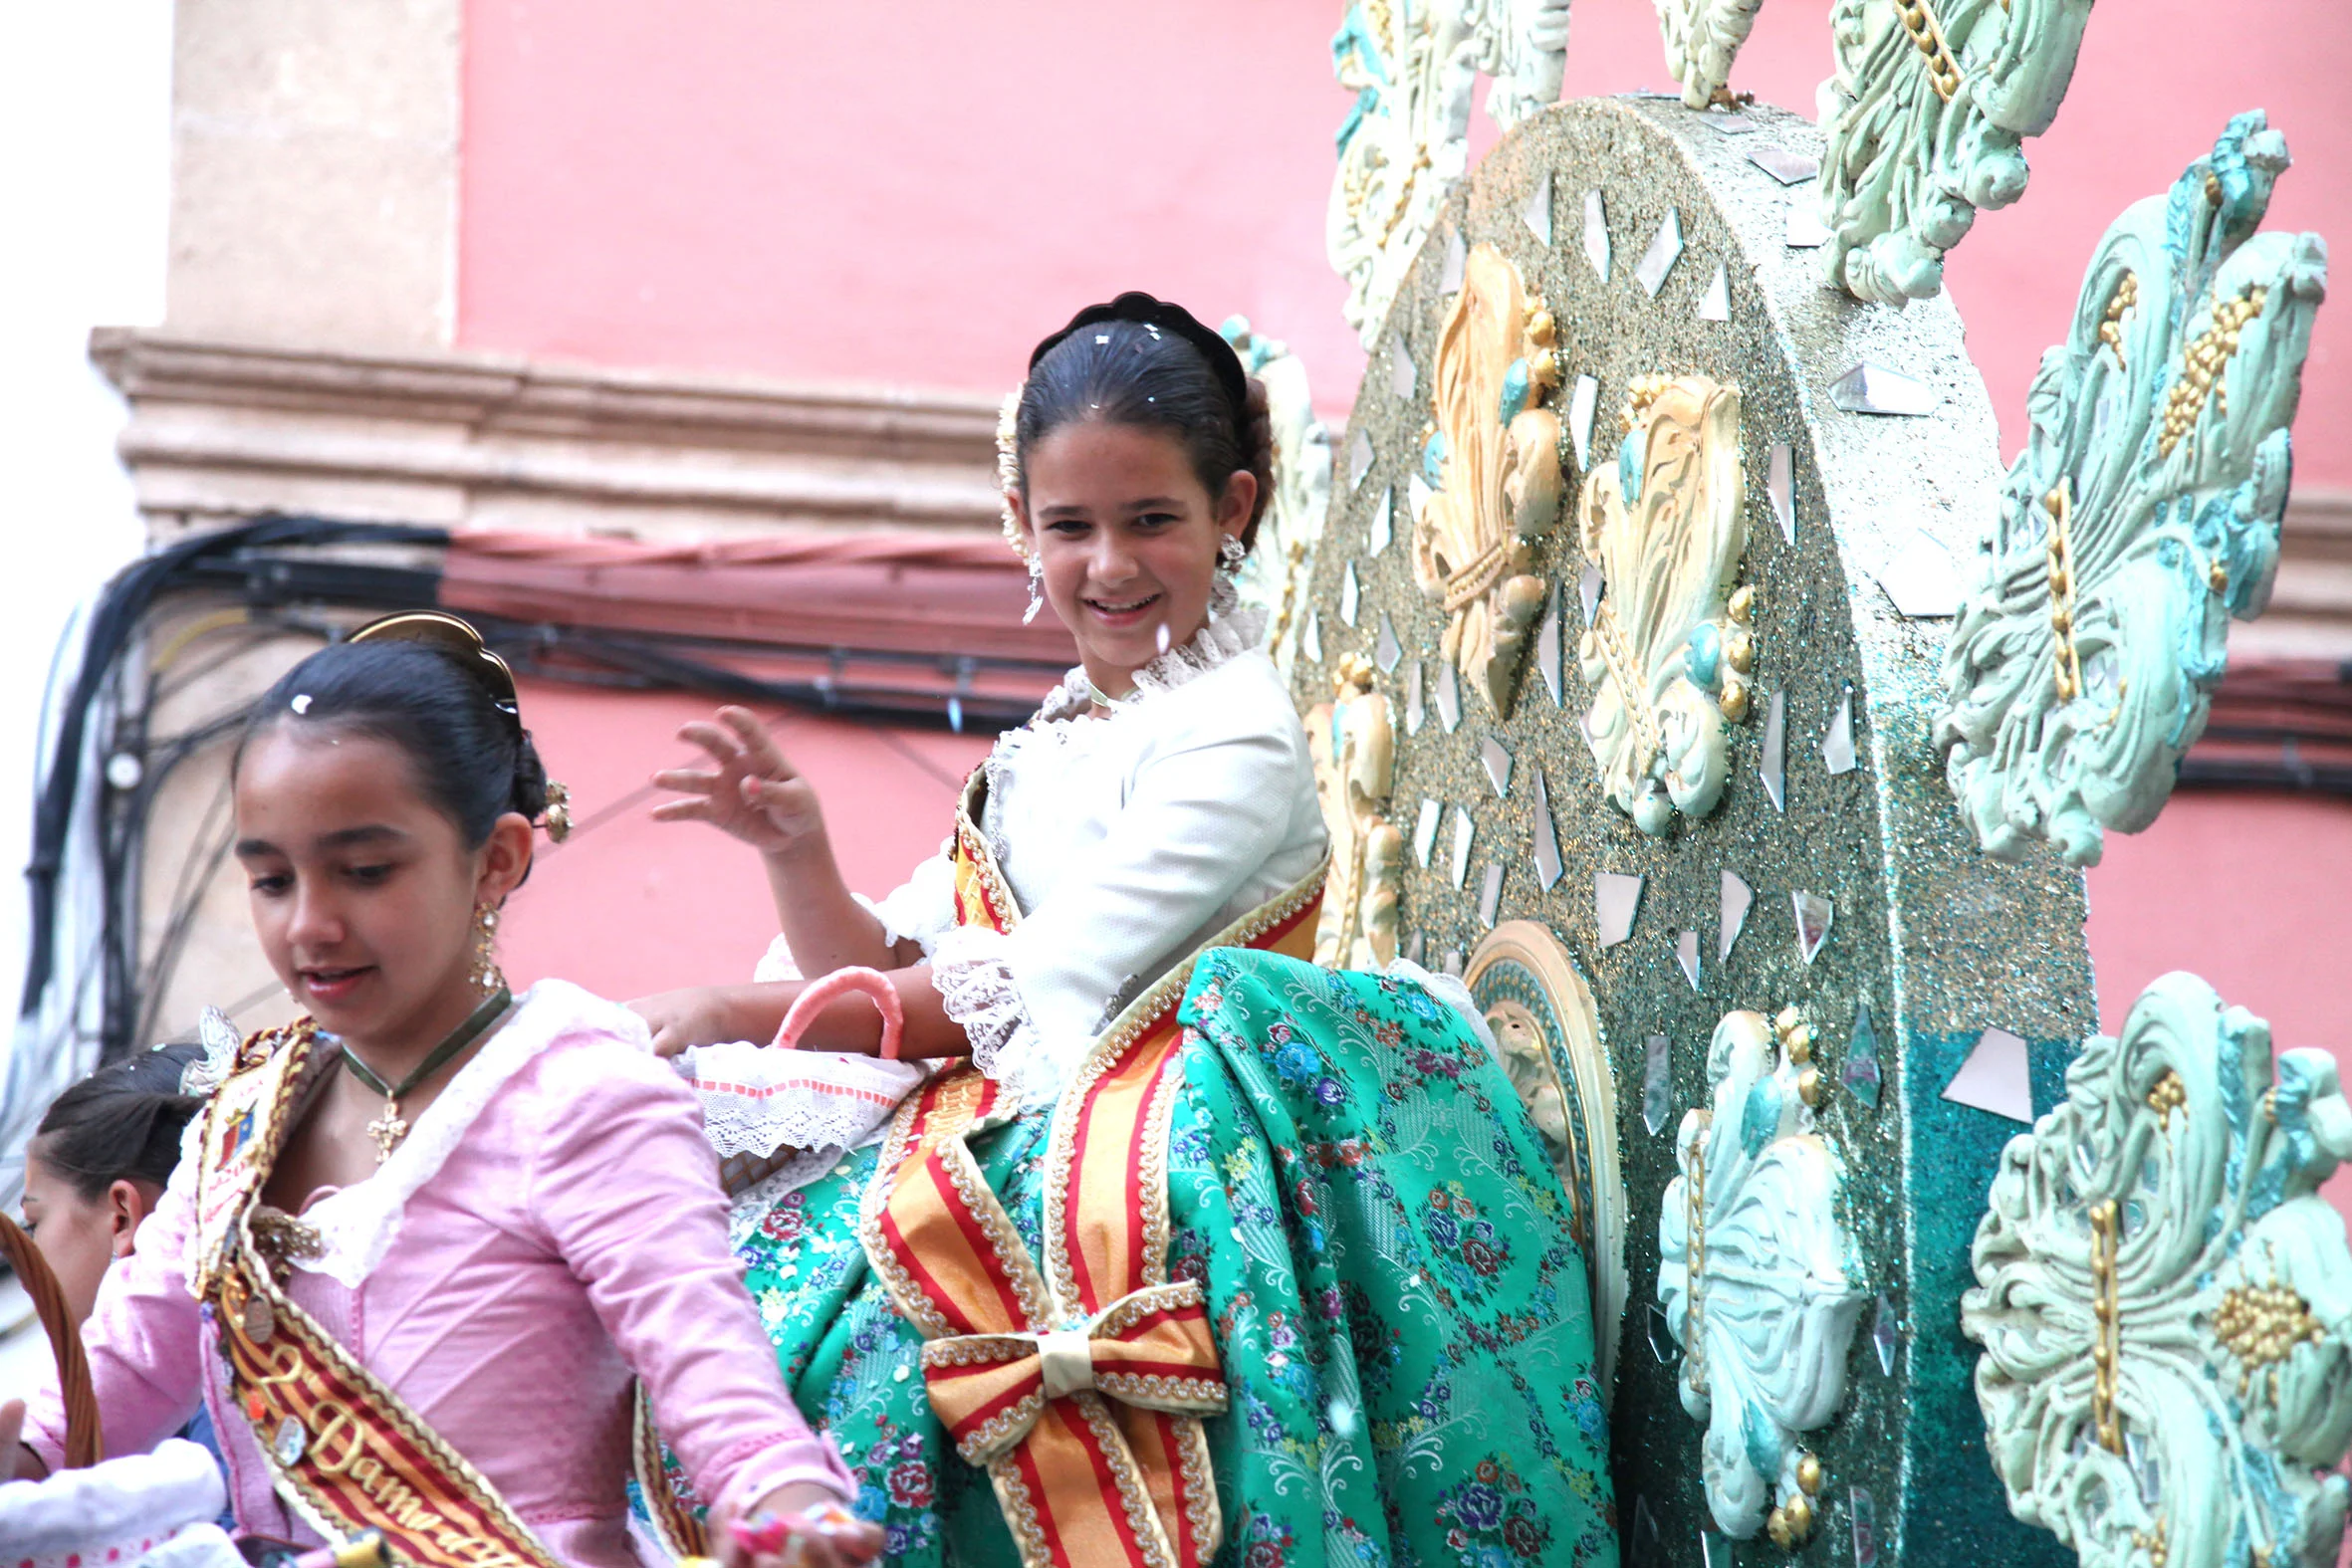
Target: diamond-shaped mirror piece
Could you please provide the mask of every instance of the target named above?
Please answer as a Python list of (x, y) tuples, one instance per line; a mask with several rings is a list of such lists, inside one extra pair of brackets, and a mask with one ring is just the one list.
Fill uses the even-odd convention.
[(1636, 279), (1651, 298), (1655, 300), (1682, 253), (1683, 245), (1678, 209), (1670, 206), (1635, 269)]
[(1401, 644), (1388, 612), (1383, 609), (1379, 618), (1379, 631), (1376, 639), (1374, 661), (1383, 674), (1393, 674), (1402, 658)]
[(1445, 953), (1441, 962), (1441, 972), (1457, 979), (1463, 974), (1465, 966), (1464, 954), (1460, 948), (1451, 948)]
[(1876, 1297), (1875, 1315), (1871, 1332), (1871, 1340), (1883, 1374), (1892, 1375), (1899, 1345), (1899, 1320), (1888, 1295), (1882, 1291)]
[(1939, 399), (1934, 389), (1923, 381), (1869, 361), (1857, 363), (1831, 383), (1828, 392), (1833, 405), (1848, 412), (1911, 417), (1933, 414)]
[(1858, 1001), (1853, 1026), (1843, 1058), (1841, 1080), (1849, 1092), (1867, 1107), (1874, 1110), (1878, 1105), (1882, 1084), (1877, 1038), (1868, 998)]
[(1999, 1027), (1987, 1028), (1943, 1091), (1941, 1097), (2030, 1126), (2034, 1120), (2027, 1044), (2020, 1036)]
[(1774, 443), (1770, 449), (1767, 468), (1767, 490), (1773, 515), (1786, 543), (1793, 547), (1795, 543), (1795, 522), (1792, 448), (1786, 443)]
[(1456, 890), (1461, 890), (1465, 883), (1476, 826), (1468, 811), (1458, 804), (1455, 808), (1455, 823), (1451, 865), (1451, 881)]
[(1402, 955), (1406, 961), (1418, 965), (1423, 963), (1426, 947), (1425, 933), (1414, 932), (1405, 943), (1402, 949)]
[(1730, 321), (1731, 312), (1727, 269), (1719, 263), (1697, 309), (1697, 318), (1703, 322), (1722, 323)]
[(1822, 744), (1822, 758), (1827, 772), (1834, 778), (1851, 772), (1857, 767), (1852, 730), (1852, 691), (1849, 687), (1842, 691), (1832, 713)]
[(1878, 1568), (1879, 1552), (1876, 1508), (1874, 1498), (1868, 1489), (1857, 1485), (1849, 1488), (1848, 1504), (1853, 1544), (1853, 1568)]
[(1532, 826), (1532, 853), (1541, 889), (1547, 892), (1559, 881), (1564, 871), (1557, 840), (1555, 824), (1549, 806), (1547, 788), (1540, 765), (1533, 769), (1534, 792), (1534, 820)]
[(1764, 144), (1750, 147), (1749, 160), (1784, 186), (1815, 178), (1819, 170), (1818, 159), (1772, 144)]
[(1697, 930), (1687, 930), (1681, 933), (1677, 941), (1676, 952), (1677, 961), (1693, 991), (1700, 990), (1700, 936)]
[(1356, 624), (1360, 605), (1360, 591), (1354, 562), (1351, 560), (1344, 566), (1340, 588), (1338, 609), (1341, 620), (1351, 627)]
[(1756, 122), (1737, 112), (1707, 115), (1707, 122), (1720, 134), (1733, 135), (1750, 133), (1760, 128)]
[(1589, 466), (1589, 448), (1597, 408), (1598, 380), (1590, 375), (1580, 374), (1576, 379), (1571, 396), (1569, 425), (1579, 474)]
[(1605, 576), (1597, 563), (1586, 561), (1579, 575), (1579, 602), (1585, 628), (1589, 630), (1597, 626), (1597, 608), (1605, 590)]
[(1636, 1496), (1634, 1527), (1628, 1553), (1628, 1568), (1663, 1568), (1663, 1547), (1660, 1531), (1645, 1497)]
[(1444, 730), (1450, 734), (1457, 730), (1461, 722), (1461, 699), (1456, 664), (1450, 659), (1440, 659), (1436, 703)]
[(1419, 473), (1415, 472), (1408, 476), (1408, 509), (1413, 523), (1418, 524), (1435, 493)]
[(1495, 925), (1499, 909), (1505, 873), (1505, 866), (1499, 862), (1490, 862), (1484, 875), (1480, 903), (1480, 920), (1482, 929), (1491, 930)]
[(1671, 1052), (1668, 1036), (1655, 1034), (1648, 1038), (1645, 1048), (1643, 1098), (1643, 1118), (1645, 1127), (1652, 1136), (1659, 1134), (1672, 1119), (1673, 1107), (1671, 1073)]
[(1631, 936), (1644, 884), (1643, 876), (1599, 871), (1595, 878), (1596, 917), (1600, 947), (1604, 949), (1623, 943)]
[(1310, 663), (1319, 664), (1323, 661), (1318, 609), (1310, 606), (1301, 636), (1301, 648)]
[(1372, 441), (1367, 431), (1359, 426), (1354, 432), (1350, 441), (1349, 474), (1349, 486), (1351, 491), (1360, 486), (1365, 475), (1373, 465), (1375, 455)]
[(1592, 188), (1585, 195), (1583, 225), (1581, 240), (1583, 255), (1599, 280), (1603, 283), (1608, 281), (1610, 261), (1610, 245), (1602, 191)]
[(1785, 811), (1784, 779), (1784, 694), (1774, 691), (1769, 697), (1759, 771), (1768, 798), (1776, 811)]
[(1703, 1568), (1735, 1568), (1735, 1549), (1731, 1538), (1711, 1529), (1703, 1527), (1700, 1531), (1703, 1559)]
[(1393, 540), (1393, 516), (1394, 492), (1391, 486), (1384, 489), (1367, 521), (1367, 539), (1370, 554), (1376, 557), (1386, 553)]
[(1821, 219), (1807, 193), (1800, 192), (1789, 204), (1784, 231), (1785, 248), (1814, 249), (1826, 244), (1832, 233)]
[(1664, 1308), (1656, 1302), (1648, 1302), (1647, 1321), (1647, 1339), (1657, 1361), (1662, 1364), (1671, 1364), (1680, 1357), (1681, 1348), (1672, 1331), (1670, 1320)]
[(1481, 759), (1499, 799), (1508, 797), (1514, 763), (1514, 758), (1495, 736), (1489, 734), (1481, 737)]
[(1961, 603), (1961, 575), (1949, 552), (1934, 538), (1915, 528), (1878, 575), (1879, 584), (1900, 614), (1909, 619), (1953, 618), (1958, 615)]
[(1528, 228), (1541, 246), (1548, 248), (1552, 242), (1552, 180), (1549, 172), (1545, 171), (1539, 175), (1521, 210), (1521, 215)]
[(1834, 918), (1834, 908), (1830, 900), (1809, 892), (1798, 891), (1791, 893), (1800, 958), (1808, 965), (1817, 957), (1828, 936)]
[(2125, 1434), (2125, 1456), (2127, 1465), (2134, 1476), (2143, 1506), (2153, 1509), (2162, 1498), (2161, 1466), (2156, 1462), (2154, 1449), (2143, 1433), (2133, 1429)]
[(1459, 293), (1462, 287), (1466, 270), (1467, 252), (1465, 240), (1458, 228), (1449, 232), (1443, 272), (1441, 278), (1441, 293), (1451, 295)]
[(1744, 924), (1754, 900), (1754, 894), (1750, 885), (1735, 872), (1724, 870), (1721, 874), (1721, 909), (1719, 930), (1718, 965), (1726, 963), (1744, 928)]
[(1406, 664), (1406, 731), (1408, 736), (1418, 736), (1426, 721), (1423, 675), (1424, 667), (1422, 660), (1416, 659)]
[(1413, 840), (1416, 862), (1424, 869), (1428, 868), (1443, 810), (1441, 802), (1433, 798), (1425, 798), (1420, 808)]
[(1405, 340), (1400, 333), (1391, 335), (1389, 345), (1391, 357), (1391, 385), (1393, 394), (1400, 400), (1411, 402), (1415, 397), (1417, 388), (1417, 369)]
[(1536, 660), (1538, 672), (1555, 709), (1563, 705), (1562, 673), (1562, 652), (1560, 592), (1555, 583), (1546, 592), (1544, 617), (1538, 628), (1536, 644)]

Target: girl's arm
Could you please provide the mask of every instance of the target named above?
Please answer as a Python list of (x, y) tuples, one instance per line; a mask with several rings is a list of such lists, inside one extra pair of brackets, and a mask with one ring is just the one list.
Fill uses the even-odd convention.
[[(772, 1040), (808, 982), (789, 981), (682, 990), (640, 999), (629, 1006), (647, 1021), (657, 1055), (670, 1056), (691, 1045), (746, 1039), (760, 1041)], [(905, 1023), (899, 1055), (910, 1060), (968, 1055), (969, 1045), (963, 1025), (947, 1013), (928, 965), (885, 970), (885, 976), (899, 996)], [(881, 1029), (878, 1010), (866, 999), (850, 995), (823, 1008), (800, 1041), (802, 1049), (868, 1054), (878, 1051)]]

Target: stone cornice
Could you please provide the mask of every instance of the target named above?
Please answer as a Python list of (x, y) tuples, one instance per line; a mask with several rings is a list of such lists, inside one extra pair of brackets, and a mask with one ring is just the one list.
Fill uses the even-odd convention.
[(552, 364), (492, 353), (347, 351), (255, 345), (152, 330), (105, 328), (93, 333), (91, 356), (131, 405), (119, 449), (152, 530), (163, 535), (271, 510), (424, 524), (561, 529), (652, 538), (770, 532), (778, 528), (989, 530), (998, 526), (994, 468), (995, 401), (983, 395), (805, 385), (737, 377)]

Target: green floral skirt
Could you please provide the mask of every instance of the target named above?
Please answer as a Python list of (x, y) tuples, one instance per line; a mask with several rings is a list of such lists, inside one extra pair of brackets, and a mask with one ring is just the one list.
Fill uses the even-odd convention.
[[(1227, 1415), (1206, 1422), (1226, 1531), (1216, 1564), (1244, 1568), (1330, 1564), (1614, 1565), (1617, 1546), (1584, 1262), (1569, 1232), (1567, 1203), (1504, 1075), (1459, 1017), (1409, 981), (1319, 969), (1270, 954), (1221, 948), (1201, 957), (1182, 1008), (1184, 1084), (1170, 1128), (1171, 1275), (1202, 1281), (1232, 1397)], [(1018, 1564), (987, 1476), (955, 1456), (925, 1398), (917, 1333), (900, 1319), (864, 1260), (855, 1226), (877, 1151), (869, 1147), (776, 1204), (740, 1254), (784, 1372), (809, 1420), (835, 1441), (860, 1488), (856, 1509), (885, 1528), (892, 1564)], [(1035, 1254), (1040, 1252), (1041, 1181), (1050, 1117), (1037, 1111), (971, 1139), (973, 1153)]]

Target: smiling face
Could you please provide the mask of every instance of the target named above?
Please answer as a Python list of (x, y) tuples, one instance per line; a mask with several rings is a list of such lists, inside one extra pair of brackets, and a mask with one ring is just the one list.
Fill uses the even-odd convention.
[(1197, 476), (1181, 438), (1173, 431), (1086, 419), (1061, 425), (1039, 439), (1023, 457), (1028, 496), (1012, 498), (1030, 549), (1043, 565), (1045, 597), (1074, 637), (1088, 674), (1102, 691), (1116, 697), (1133, 688), (1132, 673), (1167, 649), (1188, 642), (1205, 623), (1222, 540), (1241, 537), (1256, 498), (1256, 478), (1245, 470), (1233, 474), (1222, 497), (1212, 497)]
[(432, 1045), (462, 1022), (482, 999), (471, 977), (476, 906), (501, 902), (528, 867), (531, 826), (517, 813), (501, 818), (483, 847), (467, 849), (456, 824), (424, 797), (407, 755), (389, 742), (330, 724), (301, 725), (281, 721), (253, 736), (236, 777), (237, 854), (248, 875), (254, 927), (274, 972), (322, 1028), (386, 1061)]

